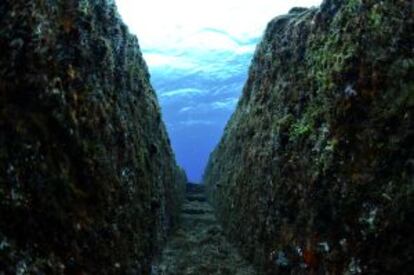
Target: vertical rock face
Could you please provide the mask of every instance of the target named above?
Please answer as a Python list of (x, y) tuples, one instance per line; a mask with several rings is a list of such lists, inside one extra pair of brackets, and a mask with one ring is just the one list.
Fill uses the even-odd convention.
[(80, 274), (84, 272), (92, 274), (148, 274), (152, 256), (174, 222), (186, 176), (177, 167), (164, 126), (155, 94), (149, 82), (149, 75), (136, 38), (128, 33), (127, 27), (120, 21), (114, 2), (109, 0), (33, 0), (5, 0), (0, 3), (0, 262), (0, 270), (9, 273), (23, 274), (35, 272)]
[(228, 124), (223, 138), (211, 157), (205, 175), (205, 181), (225, 229), (246, 255), (270, 273), (285, 274), (387, 274), (395, 273), (408, 274), (413, 273), (414, 245), (414, 82), (414, 22), (412, 1), (364, 0), (326, 0), (319, 9), (294, 9), (287, 15), (276, 18), (269, 24), (263, 39), (257, 49), (238, 108)]

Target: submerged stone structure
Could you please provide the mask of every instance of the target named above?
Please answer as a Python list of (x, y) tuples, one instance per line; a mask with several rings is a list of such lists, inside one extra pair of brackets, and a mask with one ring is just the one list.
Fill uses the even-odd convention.
[(325, 0), (320, 8), (304, 9), (295, 7), (289, 14), (278, 17), (269, 23), (265, 34), (255, 53), (244, 89), (236, 111), (227, 126), (222, 140), (210, 158), (204, 180), (208, 188), (209, 196), (228, 235), (239, 247), (247, 258), (253, 261), (267, 274), (413, 274), (414, 244), (414, 109), (414, 22), (412, 1), (367, 0)]
[(149, 82), (150, 77), (136, 38), (121, 21), (113, 0), (33, 0), (6, 0), (0, 2), (0, 242), (0, 273), (19, 274), (149, 274), (153, 257), (176, 221), (180, 202), (184, 193), (186, 176), (177, 166), (161, 116), (155, 93)]

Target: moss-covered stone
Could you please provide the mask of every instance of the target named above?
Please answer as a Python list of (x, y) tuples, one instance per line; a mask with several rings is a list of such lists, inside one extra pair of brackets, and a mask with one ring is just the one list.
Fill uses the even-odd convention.
[(255, 275), (257, 274), (252, 266), (241, 257), (236, 248), (227, 241), (225, 236), (214, 215), (212, 207), (207, 202), (205, 195), (205, 189), (203, 185), (193, 184), (188, 184), (187, 187), (186, 197), (183, 204), (181, 218), (181, 223), (172, 235), (160, 256), (155, 262), (151, 275), (241, 275)]
[(365, 0), (325, 0), (319, 9), (296, 9), (270, 22), (263, 39), (256, 51), (242, 97), (220, 143), (210, 158), (204, 180), (226, 231), (239, 246), (243, 253), (270, 274), (412, 274), (414, 270), (411, 264), (414, 258), (414, 168), (414, 49), (413, 1)]
[(185, 181), (185, 174), (177, 167), (160, 113), (157, 99), (149, 81), (149, 75), (136, 38), (128, 33), (127, 27), (121, 23), (113, 0), (33, 0), (0, 0), (0, 244), (0, 270), (8, 274), (148, 274), (152, 258), (176, 219)]

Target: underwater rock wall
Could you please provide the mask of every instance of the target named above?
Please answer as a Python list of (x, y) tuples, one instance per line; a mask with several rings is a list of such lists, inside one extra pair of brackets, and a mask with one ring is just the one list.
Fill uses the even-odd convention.
[(0, 271), (11, 274), (149, 274), (151, 260), (176, 220), (180, 201), (185, 190), (186, 176), (177, 166), (161, 116), (155, 93), (149, 82), (149, 74), (135, 36), (130, 34), (118, 15), (114, 2), (110, 0), (32, 0), (6, 0), (0, 2), (0, 247)]
[(413, 274), (414, 244), (414, 118), (414, 22), (412, 1), (367, 0), (325, 0), (320, 8), (307, 9), (295, 8), (289, 14), (278, 17), (269, 23), (263, 39), (257, 48), (238, 107), (227, 126), (222, 140), (211, 156), (204, 178), (210, 198), (227, 233), (240, 248), (246, 257), (252, 260), (268, 274)]

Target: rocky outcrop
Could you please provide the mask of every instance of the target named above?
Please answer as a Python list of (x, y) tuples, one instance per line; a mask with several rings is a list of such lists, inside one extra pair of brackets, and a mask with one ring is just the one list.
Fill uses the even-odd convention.
[(175, 221), (181, 196), (184, 191), (185, 175), (176, 165), (154, 92), (149, 82), (149, 75), (136, 38), (128, 33), (127, 27), (120, 21), (114, 2), (110, 0), (37, 0), (31, 1), (8, 0), (0, 2), (0, 236), (0, 273), (17, 274), (148, 274), (152, 257)]
[(412, 264), (414, 257), (414, 119), (414, 36), (413, 1), (363, 0), (325, 0), (319, 9), (294, 9), (287, 15), (281, 16), (270, 22), (263, 38), (256, 51), (242, 97), (220, 143), (210, 158), (204, 180), (227, 233), (239, 246), (243, 253), (270, 274), (410, 274), (414, 272)]

